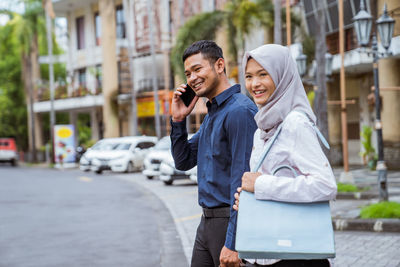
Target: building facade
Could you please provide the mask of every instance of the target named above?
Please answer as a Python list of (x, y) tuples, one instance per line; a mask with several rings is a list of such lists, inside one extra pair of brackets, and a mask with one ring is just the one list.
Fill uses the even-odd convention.
[[(66, 63), (67, 73), (67, 84), (56, 83), (54, 107), (56, 112), (69, 113), (70, 123), (76, 124), (78, 114), (83, 113), (90, 114), (92, 139), (97, 140), (104, 137), (124, 136), (138, 134), (155, 135), (155, 110), (153, 77), (155, 77), (159, 109), (161, 136), (169, 133), (169, 125), (170, 103), (175, 82), (171, 70), (169, 57), (173, 40), (180, 26), (190, 17), (201, 12), (214, 10), (222, 5), (226, 1), (210, 0), (191, 1), (187, 0), (155, 0), (150, 3), (145, 0), (53, 0), (53, 6), (56, 16), (66, 18), (67, 22), (68, 48), (65, 55), (58, 58), (62, 62)], [(34, 107), (35, 116), (50, 112), (50, 106), (48, 88), (42, 88), (38, 91)], [(201, 116), (196, 114), (193, 118), (193, 131), (199, 128)], [(204, 101), (200, 102), (194, 113), (199, 114), (206, 113)], [(151, 42), (153, 42), (155, 55), (153, 60), (151, 52)], [(38, 124), (37, 135), (41, 135)], [(134, 119), (136, 114), (137, 120), (137, 127)], [(132, 66), (128, 60), (132, 57)], [(136, 97), (132, 102), (132, 95)]]
[[(374, 127), (375, 112), (373, 92), (372, 90), (374, 83), (372, 68), (373, 56), (359, 51), (354, 27), (353, 18), (360, 9), (360, 0), (348, 0), (344, 2), (345, 46), (345, 57), (344, 61), (346, 82), (346, 99), (353, 103), (347, 105), (347, 117), (349, 160), (349, 164), (363, 164), (362, 159), (359, 154), (363, 149), (360, 138), (360, 134), (365, 126)], [(379, 60), (379, 78), (382, 103), (381, 118), (383, 126), (384, 156), (389, 168), (400, 168), (400, 121), (399, 116), (394, 114), (400, 114), (400, 79), (399, 75), (400, 69), (400, 2), (395, 0), (363, 0), (369, 13), (374, 17), (374, 21), (382, 15), (384, 3), (387, 4), (389, 15), (396, 20), (393, 38), (390, 49), (391, 55)], [(333, 74), (328, 81), (327, 85), (328, 95), (328, 118), (330, 143), (335, 156), (331, 157), (337, 165), (342, 163), (341, 106), (337, 103), (340, 98), (340, 74), (341, 58), (339, 52), (338, 1), (324, 1), (326, 21), (326, 34), (327, 49), (333, 56)], [(316, 0), (302, 0), (301, 7), (309, 35), (315, 36), (318, 23)], [(372, 138), (374, 147), (377, 151), (377, 140), (375, 130)], [(379, 50), (383, 52), (378, 39)], [(371, 31), (375, 32), (375, 22)]]

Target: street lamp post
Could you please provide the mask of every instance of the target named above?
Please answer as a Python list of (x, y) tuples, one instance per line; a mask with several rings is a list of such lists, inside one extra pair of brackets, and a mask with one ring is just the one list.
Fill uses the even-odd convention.
[[(306, 73), (306, 66), (307, 56), (301, 52), (296, 58), (296, 62), (298, 71), (301, 77), (304, 77)], [(332, 61), (333, 59), (331, 54), (330, 53), (326, 53), (325, 56), (325, 75), (328, 77), (330, 77), (332, 73)]]
[[(387, 13), (387, 7), (385, 2), (383, 14), (376, 22), (382, 45), (386, 51), (385, 53), (378, 52), (378, 48), (376, 34), (373, 34), (371, 50), (366, 52), (373, 54), (373, 69), (375, 92), (375, 112), (376, 110), (375, 128), (377, 133), (378, 157), (377, 167), (376, 168), (378, 172), (378, 180), (380, 197), (380, 201), (388, 201), (387, 178), (387, 168), (384, 159), (384, 149), (382, 133), (380, 92), (379, 87), (379, 79), (378, 60), (383, 57), (389, 54), (388, 51), (392, 38), (394, 25), (395, 21)], [(365, 49), (369, 42), (372, 23), (372, 17), (365, 9), (364, 2), (361, 0), (359, 13), (354, 18), (355, 28), (359, 45)]]
[(301, 52), (300, 55), (297, 56), (296, 61), (298, 71), (301, 77), (303, 77), (305, 75), (306, 71), (306, 66), (307, 56)]

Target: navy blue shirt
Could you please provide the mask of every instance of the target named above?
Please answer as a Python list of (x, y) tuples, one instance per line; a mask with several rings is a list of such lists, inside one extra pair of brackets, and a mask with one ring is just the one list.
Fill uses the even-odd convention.
[(249, 163), (253, 142), (253, 136), (257, 127), (254, 118), (257, 108), (255, 104), (246, 96), (240, 93), (240, 85), (234, 85), (224, 91), (207, 103), (208, 112), (199, 130), (191, 139), (187, 140), (186, 122), (172, 122), (172, 130), (171, 134), (172, 150), (176, 168), (180, 170), (188, 170), (197, 165), (198, 177), (198, 197), (199, 205), (206, 208), (225, 207), (231, 207), (230, 218), (226, 235), (225, 246), (233, 251), (236, 232), (236, 220), (237, 214), (232, 207), (236, 190), (241, 184), (241, 178), (244, 172), (249, 171)]

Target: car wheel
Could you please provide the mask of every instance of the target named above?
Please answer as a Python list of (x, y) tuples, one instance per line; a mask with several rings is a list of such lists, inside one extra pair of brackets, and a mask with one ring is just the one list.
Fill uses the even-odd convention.
[(153, 179), (154, 176), (148, 176), (146, 177), (150, 180)]
[(132, 162), (129, 162), (126, 170), (126, 173), (130, 173), (134, 171), (134, 167)]
[(174, 180), (166, 180), (168, 181), (163, 181), (165, 185), (172, 185), (173, 181)]
[(17, 162), (14, 158), (11, 162), (12, 167), (13, 166), (17, 166)]
[(95, 173), (98, 174), (102, 174), (102, 170), (96, 170)]

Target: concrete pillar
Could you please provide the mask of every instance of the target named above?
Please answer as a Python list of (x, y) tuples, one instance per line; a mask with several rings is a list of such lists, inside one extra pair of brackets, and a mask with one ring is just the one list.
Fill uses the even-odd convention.
[[(343, 164), (342, 145), (341, 120), (340, 105), (328, 105), (328, 111), (329, 139), (331, 148), (329, 154), (329, 159), (331, 164), (337, 166)], [(332, 81), (327, 83), (327, 88), (328, 100), (340, 100), (339, 80), (339, 76), (335, 76)]]
[(103, 81), (103, 94), (104, 100), (103, 111), (104, 137), (117, 137), (119, 128), (118, 123), (118, 109), (116, 101), (112, 99), (118, 95), (118, 72), (116, 50), (116, 32), (115, 9), (114, 1), (110, 0), (99, 0), (99, 9), (101, 18), (102, 30), (102, 50), (103, 60), (102, 65)]
[(99, 134), (99, 123), (98, 118), (97, 111), (95, 108), (90, 111), (91, 121), (91, 139), (94, 140), (98, 140), (100, 139)]
[(73, 125), (74, 125), (74, 137), (75, 147), (79, 145), (78, 142), (78, 134), (77, 119), (77, 113), (73, 111), (70, 111), (69, 114), (69, 123)]
[(35, 144), (37, 148), (39, 148), (43, 146), (43, 133), (42, 129), (43, 129), (42, 125), (42, 121), (41, 114), (37, 113), (34, 113), (35, 119)]
[[(400, 169), (400, 95), (400, 91), (385, 91), (383, 88), (380, 93), (382, 98), (382, 112), (381, 114), (383, 139), (384, 145), (384, 157), (389, 169)], [(400, 87), (400, 59), (388, 58), (379, 60), (379, 76), (380, 88), (391, 87)]]

